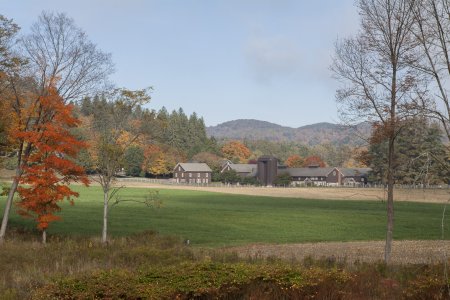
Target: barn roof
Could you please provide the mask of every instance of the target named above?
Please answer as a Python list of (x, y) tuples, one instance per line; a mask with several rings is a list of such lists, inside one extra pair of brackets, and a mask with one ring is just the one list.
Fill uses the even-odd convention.
[(292, 176), (295, 177), (311, 177), (322, 176), (326, 176), (335, 168), (329, 167), (327, 168), (287, 168), (283, 170), (283, 173), (287, 173)]
[(257, 164), (228, 164), (232, 170), (234, 170), (238, 173), (248, 173), (256, 175), (257, 169)]
[(209, 166), (205, 163), (180, 163), (175, 167), (175, 169), (178, 165), (182, 167), (182, 169), (186, 172), (212, 172), (212, 171)]

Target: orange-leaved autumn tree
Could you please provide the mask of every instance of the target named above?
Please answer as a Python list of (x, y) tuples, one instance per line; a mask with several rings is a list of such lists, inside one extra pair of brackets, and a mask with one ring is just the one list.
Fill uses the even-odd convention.
[(325, 167), (326, 165), (324, 161), (318, 156), (310, 156), (306, 158), (305, 158), (303, 166), (306, 167)]
[(50, 222), (61, 219), (53, 213), (62, 210), (57, 203), (66, 199), (73, 203), (72, 197), (78, 197), (78, 193), (71, 190), (69, 186), (70, 182), (77, 181), (87, 185), (89, 181), (82, 167), (75, 164), (73, 160), (81, 149), (87, 146), (70, 133), (70, 129), (75, 127), (80, 123), (72, 114), (72, 105), (65, 104), (63, 100), (57, 93), (55, 88), (50, 87), (47, 96), (39, 96), (40, 109), (36, 117), (44, 121), (34, 125), (33, 130), (23, 130), (19, 129), (13, 132), (13, 136), (27, 144), (33, 144), (35, 148), (22, 168), (23, 174), (19, 181), (21, 185), (17, 189), (20, 199), (17, 204), (19, 214), (33, 218), (37, 223), (38, 229), (42, 230), (42, 242), (46, 243), (46, 231)]
[(12, 125), (11, 110), (11, 103), (6, 99), (11, 96), (7, 88), (7, 80), (6, 80), (9, 69), (18, 69), (25, 61), (21, 59), (14, 54), (13, 48), (16, 36), (19, 30), (19, 26), (9, 19), (0, 14), (0, 93), (1, 97), (0, 104), (0, 126), (0, 151), (8, 151), (11, 147), (12, 142), (7, 135), (8, 129)]
[(251, 151), (242, 143), (238, 141), (231, 141), (226, 143), (225, 143), (221, 149), (222, 152), (224, 156), (225, 157), (230, 160), (234, 162), (238, 162), (242, 163), (246, 162), (251, 155)]
[(286, 166), (287, 166), (290, 168), (299, 168), (303, 166), (305, 160), (299, 155), (295, 154), (288, 157), (285, 162)]
[(165, 153), (161, 147), (152, 144), (147, 147), (144, 152), (144, 162), (142, 168), (146, 172), (150, 173), (156, 176), (161, 175), (167, 174), (171, 171), (166, 157)]
[(143, 170), (156, 176), (162, 175), (166, 175), (172, 172), (173, 169), (178, 162), (182, 162), (186, 160), (185, 156), (182, 152), (167, 146), (160, 146), (152, 144), (148, 145), (144, 151), (144, 162), (142, 168)]

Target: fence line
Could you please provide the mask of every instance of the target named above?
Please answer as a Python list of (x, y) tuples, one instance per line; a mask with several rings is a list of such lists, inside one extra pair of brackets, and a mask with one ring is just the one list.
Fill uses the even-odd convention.
[[(120, 182), (137, 182), (158, 184), (176, 186), (184, 186), (207, 187), (236, 188), (241, 188), (241, 189), (258, 187), (263, 188), (285, 189), (286, 188), (298, 188), (298, 189), (310, 187), (321, 188), (353, 188), (357, 189), (374, 188), (387, 188), (387, 186), (382, 184), (367, 184), (363, 185), (359, 184), (355, 185), (324, 185), (326, 186), (308, 185), (294, 186), (290, 185), (286, 186), (269, 187), (261, 186), (248, 185), (236, 184), (227, 184), (219, 182), (207, 183), (178, 183), (171, 179), (160, 179), (148, 178), (130, 177), (126, 178), (122, 177), (119, 177), (115, 179)], [(420, 184), (416, 185), (396, 184), (394, 188), (401, 189), (449, 189), (450, 185), (435, 185), (425, 186)]]

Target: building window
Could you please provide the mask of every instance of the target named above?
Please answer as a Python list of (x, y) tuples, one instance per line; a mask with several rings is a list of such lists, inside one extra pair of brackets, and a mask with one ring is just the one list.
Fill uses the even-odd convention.
[(207, 173), (206, 172), (205, 177), (208, 178), (209, 174)]
[(175, 178), (179, 177), (177, 175), (179, 174), (175, 173)]
[(197, 173), (197, 177), (200, 178), (200, 173)]
[(182, 174), (182, 178), (184, 178), (184, 173), (180, 173)]
[(192, 173), (189, 173), (189, 177), (191, 178), (192, 177)]

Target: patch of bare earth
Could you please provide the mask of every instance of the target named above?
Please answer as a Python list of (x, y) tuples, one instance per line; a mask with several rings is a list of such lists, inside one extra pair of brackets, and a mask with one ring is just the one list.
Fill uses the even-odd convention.
[[(246, 258), (260, 258), (275, 257), (288, 260), (302, 260), (309, 257), (316, 259), (329, 259), (344, 262), (351, 264), (358, 262), (375, 262), (384, 260), (384, 241), (367, 241), (363, 242), (326, 242), (312, 243), (275, 245), (257, 244), (227, 248), (222, 251), (237, 253), (239, 257)], [(392, 262), (396, 264), (421, 263), (433, 264), (443, 262), (448, 254), (450, 257), (450, 241), (394, 241), (392, 251)]]

